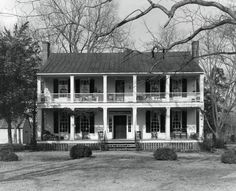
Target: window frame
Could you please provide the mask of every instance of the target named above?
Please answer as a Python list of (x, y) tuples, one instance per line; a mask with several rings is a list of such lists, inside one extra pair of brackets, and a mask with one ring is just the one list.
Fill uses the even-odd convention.
[(150, 132), (160, 132), (161, 130), (161, 121), (160, 112), (158, 111), (151, 111), (150, 114)]
[[(182, 133), (182, 111), (178, 110), (174, 110), (173, 112), (172, 110), (172, 119), (171, 123), (173, 131), (181, 131)], [(178, 114), (179, 119), (175, 121), (175, 114)], [(179, 127), (175, 127), (177, 126), (177, 123), (179, 123)]]

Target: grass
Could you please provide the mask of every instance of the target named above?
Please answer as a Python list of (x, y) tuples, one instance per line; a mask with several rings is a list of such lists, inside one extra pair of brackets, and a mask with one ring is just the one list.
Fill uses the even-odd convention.
[(21, 161), (17, 162), (0, 162), (0, 190), (28, 190), (32, 191), (37, 190), (77, 190), (81, 191), (108, 190), (124, 190), (128, 191), (135, 190), (186, 190), (216, 191), (221, 190), (234, 190), (236, 186), (236, 165), (225, 164), (221, 163), (219, 154), (195, 153), (178, 153), (178, 161), (155, 161), (151, 152), (114, 151), (104, 152), (93, 152), (93, 157), (74, 160), (69, 159), (69, 152), (25, 152), (17, 153)]

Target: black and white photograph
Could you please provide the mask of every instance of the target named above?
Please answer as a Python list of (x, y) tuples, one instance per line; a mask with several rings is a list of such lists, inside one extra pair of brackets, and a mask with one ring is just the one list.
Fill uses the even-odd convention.
[(236, 0), (0, 0), (0, 191), (218, 191), (236, 191)]

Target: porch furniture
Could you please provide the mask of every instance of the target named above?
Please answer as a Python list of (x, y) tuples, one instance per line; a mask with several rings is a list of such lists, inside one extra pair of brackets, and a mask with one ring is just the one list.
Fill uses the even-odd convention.
[(151, 138), (153, 139), (157, 139), (158, 137), (158, 133), (156, 132), (151, 132)]

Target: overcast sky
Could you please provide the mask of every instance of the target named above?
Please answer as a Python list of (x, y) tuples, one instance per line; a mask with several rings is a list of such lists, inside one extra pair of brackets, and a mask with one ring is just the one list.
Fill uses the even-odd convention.
[[(144, 25), (144, 21), (154, 32), (158, 32), (159, 28), (159, 26), (163, 26), (167, 19), (167, 18), (161, 11), (157, 10), (153, 10), (153, 11), (143, 18), (138, 20), (139, 21), (132, 22), (132, 23), (129, 29), (132, 37), (134, 39), (136, 48), (139, 49), (141, 45), (142, 46), (144, 42), (150, 40), (150, 35), (147, 31), (146, 27)], [(118, 3), (118, 12), (120, 19), (124, 18), (129, 14), (136, 9), (141, 9), (141, 10), (149, 6), (147, 0), (113, 0), (113, 1)], [(0, 12), (17, 14), (16, 4), (16, 0), (0, 0)], [(6, 16), (0, 15), (0, 25), (1, 29), (4, 26), (8, 28), (10, 27), (17, 22), (17, 18), (13, 16)], [(160, 2), (165, 5), (165, 6), (170, 7), (172, 3), (171, 4), (169, 0), (155, 0), (159, 2)], [(236, 1), (234, 0), (218, 0), (222, 3), (225, 4), (231, 1)], [(185, 31), (185, 26), (181, 30)], [(214, 9), (210, 10), (214, 13)]]

